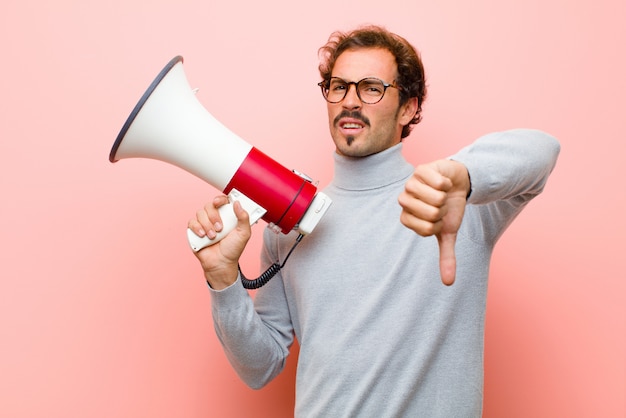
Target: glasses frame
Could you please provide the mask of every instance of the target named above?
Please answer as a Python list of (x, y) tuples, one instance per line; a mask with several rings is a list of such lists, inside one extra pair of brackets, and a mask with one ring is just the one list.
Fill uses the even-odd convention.
[[(369, 104), (375, 104), (380, 102), (383, 98), (388, 88), (391, 87), (401, 90), (399, 89), (401, 88), (394, 83), (387, 83), (380, 79), (375, 77), (367, 77), (355, 82), (354, 80), (349, 82), (339, 77), (331, 77), (330, 79), (322, 81), (316, 84), (321, 88), (322, 94), (324, 98), (328, 103), (335, 104), (342, 102), (348, 94), (351, 85), (355, 86), (357, 96), (362, 103)], [(379, 99), (374, 102), (370, 102), (363, 100), (360, 94), (359, 89), (359, 84), (367, 80), (375, 80), (379, 82), (383, 85), (383, 91)], [(328, 99), (329, 87), (330, 81), (334, 79), (340, 80), (346, 84), (347, 88), (345, 89), (343, 97), (337, 101), (332, 101)]]

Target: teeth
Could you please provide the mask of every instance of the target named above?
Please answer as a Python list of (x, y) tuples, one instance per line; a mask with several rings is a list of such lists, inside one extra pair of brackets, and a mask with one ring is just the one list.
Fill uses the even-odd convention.
[(356, 123), (347, 123), (343, 125), (343, 128), (350, 129), (357, 129), (361, 127), (362, 126)]

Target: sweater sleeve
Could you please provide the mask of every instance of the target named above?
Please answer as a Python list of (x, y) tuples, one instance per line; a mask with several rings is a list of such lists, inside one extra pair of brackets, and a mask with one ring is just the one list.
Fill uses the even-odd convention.
[(472, 144), (464, 148), (450, 158), (464, 164), (468, 170), (471, 181), (471, 193), (468, 199), (468, 204), (479, 206), (478, 211), (484, 219), (489, 218), (488, 222), (483, 222), (484, 233), (494, 242), (504, 230), (521, 211), (527, 203), (542, 192), (555, 165), (560, 151), (560, 144), (554, 137), (541, 131), (528, 129), (517, 129), (492, 133), (481, 137)]
[[(264, 318), (255, 310), (254, 303), (247, 290), (243, 288), (240, 276), (235, 283), (227, 288), (220, 291), (210, 290), (211, 294), (213, 320), (216, 333), (226, 355), (234, 369), (243, 381), (253, 389), (259, 389), (268, 383), (283, 370), (290, 347), (293, 342), (293, 335), (289, 321), (283, 321), (284, 326), (274, 326), (271, 322)], [(274, 287), (281, 286), (281, 281), (277, 278), (273, 278), (265, 287)], [(273, 291), (279, 293), (279, 288)]]

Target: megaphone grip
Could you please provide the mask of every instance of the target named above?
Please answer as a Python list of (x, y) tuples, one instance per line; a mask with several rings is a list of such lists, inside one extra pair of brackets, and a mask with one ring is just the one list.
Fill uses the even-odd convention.
[(223, 227), (221, 231), (217, 233), (216, 238), (210, 239), (206, 236), (200, 237), (188, 228), (187, 231), (187, 236), (190, 247), (195, 252), (214, 244), (218, 242), (236, 227), (237, 223), (237, 219), (233, 209), (232, 203), (228, 203), (218, 209)]
[(191, 229), (187, 228), (187, 236), (190, 247), (195, 253), (204, 248), (217, 243), (236, 227), (238, 221), (234, 211), (233, 205), (235, 201), (239, 201), (243, 209), (248, 213), (250, 225), (255, 224), (266, 213), (265, 209), (236, 189), (232, 189), (228, 196), (230, 203), (222, 206), (218, 209), (223, 227), (214, 239), (210, 239), (206, 236), (200, 237), (194, 233)]

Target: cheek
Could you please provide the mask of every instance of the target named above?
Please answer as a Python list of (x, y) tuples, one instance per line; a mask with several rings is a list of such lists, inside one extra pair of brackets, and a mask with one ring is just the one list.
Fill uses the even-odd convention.
[(389, 128), (394, 127), (398, 124), (399, 118), (398, 108), (390, 108), (373, 115), (372, 117), (378, 126), (382, 127), (386, 130), (391, 129)]
[(335, 118), (338, 114), (337, 110), (331, 105), (327, 105), (327, 111), (329, 127), (332, 128), (333, 128)]

